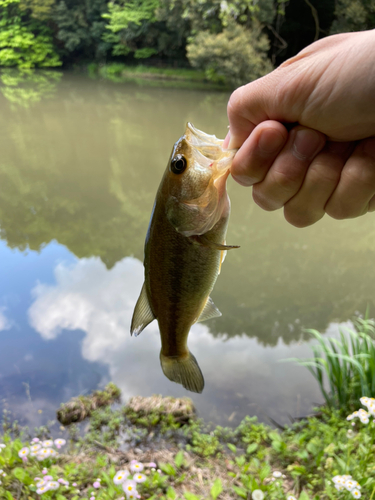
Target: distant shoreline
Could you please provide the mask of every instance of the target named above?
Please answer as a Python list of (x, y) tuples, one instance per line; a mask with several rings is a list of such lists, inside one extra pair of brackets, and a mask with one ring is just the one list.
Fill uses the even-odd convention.
[(167, 67), (163, 68), (143, 65), (132, 66), (121, 63), (111, 63), (103, 65), (92, 63), (87, 66), (87, 71), (91, 77), (101, 77), (116, 82), (135, 80), (146, 80), (167, 83), (169, 87), (183, 87), (227, 91), (229, 90), (227, 86), (220, 82), (215, 83), (208, 81), (204, 72), (189, 68), (177, 68)]

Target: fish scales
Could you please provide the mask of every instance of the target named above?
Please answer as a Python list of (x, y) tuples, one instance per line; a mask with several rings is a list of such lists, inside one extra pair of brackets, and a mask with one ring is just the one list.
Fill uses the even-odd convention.
[(145, 281), (133, 315), (131, 331), (138, 335), (154, 318), (158, 321), (161, 338), (160, 360), (164, 374), (172, 381), (182, 384), (186, 389), (196, 392), (202, 392), (204, 385), (203, 376), (194, 356), (188, 351), (187, 340), (191, 326), (196, 322), (222, 315), (209, 297), (219, 273), (225, 250), (230, 247), (224, 245), (230, 210), (230, 203), (225, 186), (231, 162), (235, 151), (223, 151), (221, 141), (194, 128), (191, 124), (187, 124), (186, 132), (175, 145), (157, 193), (146, 239), (144, 264), (145, 270)]

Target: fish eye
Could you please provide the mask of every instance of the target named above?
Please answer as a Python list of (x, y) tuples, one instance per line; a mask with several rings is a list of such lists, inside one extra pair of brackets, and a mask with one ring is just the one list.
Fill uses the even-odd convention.
[(184, 156), (179, 154), (180, 155), (176, 155), (171, 162), (171, 171), (176, 174), (180, 174), (184, 172), (186, 168), (187, 164), (186, 160)]

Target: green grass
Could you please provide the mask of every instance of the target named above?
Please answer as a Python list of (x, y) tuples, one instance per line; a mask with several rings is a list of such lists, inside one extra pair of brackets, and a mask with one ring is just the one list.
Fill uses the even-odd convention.
[(306, 360), (290, 359), (301, 365), (306, 366), (318, 382), (321, 391), (327, 405), (346, 411), (354, 408), (360, 397), (365, 396), (369, 397), (375, 395), (375, 323), (373, 319), (355, 319), (354, 329), (339, 330), (340, 339), (325, 337), (316, 330), (307, 330), (319, 343), (312, 346), (314, 357)]
[[(324, 408), (319, 416), (296, 422), (281, 432), (257, 421), (255, 417), (246, 417), (236, 429), (209, 426), (200, 420), (192, 419), (183, 425), (179, 421), (169, 422), (174, 425), (167, 426), (168, 416), (163, 414), (158, 422), (154, 421), (156, 413), (150, 418), (129, 426), (129, 416), (134, 423), (134, 416), (125, 407), (115, 410), (108, 408), (95, 411), (90, 420), (90, 431), (81, 438), (73, 430), (72, 437), (57, 457), (38, 461), (33, 458), (23, 461), (18, 455), (22, 447), (29, 446), (30, 438), (25, 430), (7, 425), (5, 434), (0, 437), (0, 443), (6, 443), (0, 452), (0, 497), (9, 500), (28, 500), (36, 498), (59, 500), (75, 500), (91, 498), (94, 491), (96, 500), (116, 500), (123, 496), (122, 487), (113, 483), (118, 470), (129, 469), (132, 457), (143, 463), (156, 461), (156, 468), (145, 467), (147, 479), (137, 487), (142, 499), (165, 500), (234, 500), (239, 499), (250, 500), (255, 489), (263, 492), (265, 500), (286, 500), (290, 494), (299, 500), (348, 500), (353, 497), (348, 491), (338, 492), (332, 480), (333, 476), (347, 474), (360, 483), (362, 497), (369, 499), (375, 492), (375, 464), (374, 460), (375, 426), (372, 422), (365, 425), (356, 420), (353, 427), (337, 410)], [(121, 451), (124, 433), (132, 436), (136, 450), (152, 432), (160, 448), (149, 451)], [(37, 496), (36, 477), (43, 477), (47, 472), (55, 480), (60, 479), (70, 484)], [(42, 438), (51, 437), (47, 428), (34, 431)], [(94, 484), (99, 478), (101, 487), (95, 488)]]

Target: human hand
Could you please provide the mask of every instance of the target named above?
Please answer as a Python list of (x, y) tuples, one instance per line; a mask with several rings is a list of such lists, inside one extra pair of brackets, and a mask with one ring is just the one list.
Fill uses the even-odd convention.
[[(284, 207), (284, 216), (293, 226), (302, 227), (315, 223), (326, 213), (337, 219), (356, 217), (375, 209), (375, 130), (375, 30), (371, 31), (336, 35), (317, 41), (264, 77), (238, 89), (232, 94), (228, 106), (230, 133), (223, 144), (232, 148), (240, 148), (234, 159), (231, 170), (233, 176), (241, 185), (253, 185), (253, 196), (256, 203), (266, 210), (273, 210)], [(292, 124), (288, 131), (284, 124)]]

